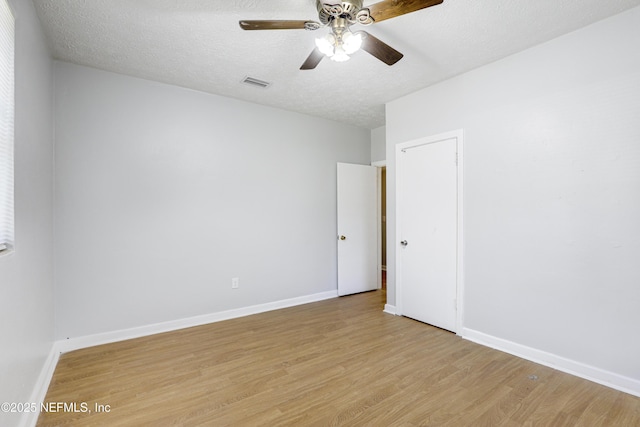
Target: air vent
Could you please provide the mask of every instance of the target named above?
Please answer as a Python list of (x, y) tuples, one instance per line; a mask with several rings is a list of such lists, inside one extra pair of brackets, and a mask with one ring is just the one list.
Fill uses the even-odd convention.
[(266, 88), (270, 86), (271, 84), (272, 83), (268, 82), (251, 77), (245, 77), (242, 81), (242, 83), (253, 86), (262, 88)]

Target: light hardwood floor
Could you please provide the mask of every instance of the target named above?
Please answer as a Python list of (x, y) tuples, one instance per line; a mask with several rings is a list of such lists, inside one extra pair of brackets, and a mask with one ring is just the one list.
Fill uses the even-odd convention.
[[(410, 426), (417, 425), (452, 426), (640, 426), (640, 399), (464, 340), (450, 333), (412, 320), (383, 313), (384, 297), (383, 290), (310, 304), (158, 335), (80, 350), (62, 355), (46, 398), (46, 402), (78, 403), (85, 402), (92, 413), (42, 413), (37, 426), (328, 426), (335, 425), (364, 426)], [(109, 405), (110, 412), (95, 413), (95, 404)]]

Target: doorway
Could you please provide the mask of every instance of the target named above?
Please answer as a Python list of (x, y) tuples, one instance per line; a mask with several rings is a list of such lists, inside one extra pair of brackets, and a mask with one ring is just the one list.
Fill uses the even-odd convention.
[(377, 196), (377, 169), (372, 166), (357, 164), (337, 163), (337, 226), (338, 230), (337, 253), (338, 295), (343, 296), (378, 289), (376, 248), (377, 232), (377, 216), (376, 212)]
[(386, 160), (374, 162), (371, 165), (375, 167), (377, 172), (377, 203), (376, 207), (377, 211), (377, 277), (378, 289), (383, 289), (386, 297), (386, 281), (387, 245), (386, 220), (387, 216), (386, 209)]
[(383, 288), (386, 302), (386, 161), (373, 163), (369, 166), (354, 164), (337, 163), (338, 196), (337, 200), (338, 244), (338, 292), (340, 296)]

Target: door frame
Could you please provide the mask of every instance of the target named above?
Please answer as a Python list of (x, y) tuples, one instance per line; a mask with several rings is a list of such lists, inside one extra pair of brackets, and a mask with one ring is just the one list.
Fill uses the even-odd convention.
[(452, 139), (456, 139), (457, 163), (457, 219), (456, 264), (456, 334), (461, 335), (464, 317), (464, 308), (463, 245), (463, 154), (463, 142), (464, 136), (463, 129), (457, 130), (420, 138), (396, 144), (395, 149), (395, 167), (396, 173), (395, 192), (396, 196), (395, 215), (395, 230), (396, 234), (395, 251), (395, 265), (396, 315), (402, 315), (402, 263), (400, 239), (402, 235), (402, 227), (401, 222), (403, 201), (402, 186), (402, 170), (401, 153), (410, 148)]
[(382, 168), (387, 166), (387, 160), (382, 160), (380, 161), (371, 162), (371, 166), (377, 167), (377, 241), (377, 288), (378, 290), (382, 289), (382, 234), (381, 227), (382, 219), (381, 215), (382, 185)]

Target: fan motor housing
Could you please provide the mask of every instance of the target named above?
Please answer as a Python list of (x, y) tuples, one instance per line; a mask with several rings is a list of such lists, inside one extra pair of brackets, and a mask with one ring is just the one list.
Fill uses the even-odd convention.
[(357, 19), (357, 14), (362, 8), (363, 4), (363, 0), (347, 0), (340, 2), (332, 3), (321, 0), (317, 0), (317, 6), (320, 22), (325, 25), (329, 23), (334, 19), (338, 17), (344, 18), (351, 22), (355, 22)]

